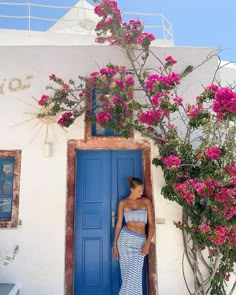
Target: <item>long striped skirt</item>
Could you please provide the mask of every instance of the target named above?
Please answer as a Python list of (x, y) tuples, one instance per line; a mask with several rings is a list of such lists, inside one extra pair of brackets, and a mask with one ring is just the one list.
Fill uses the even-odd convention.
[(146, 240), (146, 236), (143, 234), (139, 234), (129, 230), (127, 228), (123, 227), (120, 233), (118, 240), (118, 247), (120, 267), (121, 271), (122, 285), (120, 290), (119, 295), (143, 295), (142, 284), (142, 275), (143, 271), (144, 257), (141, 253), (141, 250)]

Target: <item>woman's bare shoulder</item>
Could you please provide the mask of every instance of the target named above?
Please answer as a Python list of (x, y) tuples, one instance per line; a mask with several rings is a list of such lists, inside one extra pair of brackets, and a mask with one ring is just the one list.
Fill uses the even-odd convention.
[(143, 200), (146, 205), (151, 205), (152, 203), (150, 199), (146, 197), (143, 197)]
[(119, 205), (123, 207), (126, 203), (128, 201), (125, 199), (123, 199), (119, 201)]

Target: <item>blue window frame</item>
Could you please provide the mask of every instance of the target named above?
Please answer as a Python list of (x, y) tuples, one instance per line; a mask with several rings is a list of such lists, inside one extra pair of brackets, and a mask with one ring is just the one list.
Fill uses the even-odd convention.
[[(113, 136), (120, 136), (120, 134), (108, 128), (104, 128), (100, 126), (96, 123), (95, 119), (94, 122), (92, 124), (92, 136), (108, 136), (106, 137)], [(101, 107), (101, 103), (98, 98), (99, 96), (99, 92), (95, 89), (93, 89), (92, 94), (92, 113), (94, 120), (96, 117), (96, 115), (99, 110), (100, 112)]]
[(13, 193), (14, 170), (14, 168), (15, 158), (0, 158), (0, 221), (6, 221), (11, 220), (12, 213)]

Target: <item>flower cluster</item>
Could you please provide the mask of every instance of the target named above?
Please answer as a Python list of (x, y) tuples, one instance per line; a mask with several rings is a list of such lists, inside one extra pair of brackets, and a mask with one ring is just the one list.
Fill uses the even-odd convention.
[(206, 157), (212, 160), (215, 160), (219, 158), (221, 154), (221, 149), (220, 149), (217, 147), (214, 147), (210, 148), (205, 149), (205, 151), (204, 152)]
[(166, 68), (171, 67), (178, 62), (171, 56), (167, 56), (165, 59), (165, 63), (164, 67)]
[(143, 49), (144, 48), (150, 47), (148, 46), (150, 45), (152, 41), (156, 39), (154, 35), (150, 33), (144, 32), (142, 33), (141, 33), (139, 37), (137, 39), (137, 43), (141, 45), (142, 45)]
[(107, 112), (99, 112), (97, 115), (97, 123), (101, 126), (105, 125), (104, 124), (104, 122), (106, 122), (110, 120), (111, 118), (111, 114)]
[(165, 158), (162, 158), (162, 160), (165, 165), (167, 169), (173, 170), (179, 168), (179, 167), (181, 163), (181, 159), (178, 157), (174, 155), (170, 155)]
[(91, 88), (99, 89), (99, 93), (96, 97), (96, 105), (100, 107), (97, 108), (95, 118), (97, 123), (102, 127), (106, 127), (109, 122), (113, 127), (118, 129), (122, 126), (124, 126), (125, 122), (128, 121), (132, 112), (129, 105), (133, 102), (131, 102), (133, 95), (134, 79), (132, 75), (127, 71), (126, 67), (110, 64), (107, 65), (107, 66), (100, 69), (99, 71), (93, 72), (86, 78), (86, 83)]
[(177, 85), (180, 83), (180, 78), (179, 74), (175, 73), (176, 72), (172, 72), (168, 75), (150, 74), (147, 78), (145, 82), (146, 89), (151, 93), (156, 93), (157, 90), (161, 89), (165, 90), (172, 89)]
[(164, 114), (162, 110), (160, 109), (156, 110), (151, 110), (145, 111), (139, 114), (138, 118), (140, 123), (144, 123), (149, 125), (153, 125), (159, 121), (161, 121), (163, 117)]
[(140, 45), (144, 49), (148, 50), (151, 43), (156, 38), (152, 33), (143, 32), (144, 25), (138, 20), (130, 20), (127, 22), (122, 22), (122, 18), (121, 13), (117, 5), (116, 1), (110, 0), (102, 0), (100, 4), (95, 7), (94, 11), (101, 19), (96, 26), (97, 38), (94, 40), (99, 43), (103, 43), (107, 41), (111, 44), (131, 46), (135, 46)]
[(197, 105), (188, 105), (187, 107), (186, 116), (189, 118), (194, 118), (198, 116), (203, 107), (203, 104), (199, 104)]
[(228, 172), (230, 176), (236, 177), (236, 163), (235, 163), (231, 165), (228, 165), (225, 167)]
[(53, 116), (60, 115), (61, 117), (57, 122), (60, 126), (64, 127), (68, 127), (74, 123), (75, 119), (79, 117), (84, 111), (84, 108), (80, 104), (83, 98), (86, 97), (86, 91), (81, 91), (81, 85), (75, 88), (74, 81), (70, 80), (67, 84), (63, 79), (58, 77), (54, 74), (51, 74), (49, 77), (54, 84), (46, 87), (51, 90), (54, 94), (49, 96), (50, 95), (43, 94), (38, 102), (38, 104), (42, 106), (42, 108), (37, 116), (40, 118)]
[(71, 125), (74, 121), (73, 115), (72, 112), (66, 112), (66, 114), (65, 112), (59, 120), (58, 119), (58, 124), (62, 126), (63, 127), (67, 127)]
[(231, 245), (235, 247), (236, 247), (236, 226), (232, 227), (222, 226), (219, 225), (214, 227), (210, 227), (212, 226), (208, 224), (200, 224), (198, 228), (203, 234), (206, 238), (208, 238), (211, 243), (212, 243), (212, 247), (217, 246), (225, 245), (229, 246)]
[(192, 206), (195, 199), (194, 187), (197, 181), (196, 179), (190, 179), (183, 182), (177, 183), (174, 184), (174, 189), (178, 194), (179, 192), (180, 197), (187, 202), (188, 205)]
[(38, 102), (38, 104), (42, 106), (43, 105), (49, 100), (49, 96), (44, 94), (43, 94)]
[(218, 89), (218, 91), (216, 92), (212, 108), (214, 112), (215, 112), (223, 117), (225, 114), (230, 113), (236, 114), (236, 93), (232, 90), (228, 88), (223, 87), (223, 88)]
[(236, 92), (231, 89), (232, 88), (226, 87), (220, 87), (217, 85), (211, 84), (205, 88), (203, 93), (199, 96), (199, 101), (212, 101), (212, 109), (216, 114), (216, 119), (219, 120), (230, 118), (230, 117), (235, 116), (236, 112)]
[[(186, 201), (189, 206), (194, 206), (195, 202), (201, 202), (203, 197), (207, 198), (207, 204), (211, 207), (213, 216), (215, 215), (218, 219), (221, 215), (221, 218), (226, 222), (232, 220), (236, 215), (236, 186), (232, 186), (230, 182), (224, 186), (221, 182), (213, 180), (201, 180), (197, 178), (192, 179), (188, 179), (184, 181), (175, 184), (174, 187), (175, 191), (179, 194), (182, 199)], [(208, 224), (207, 231), (210, 229)], [(205, 232), (207, 230), (201, 229)]]
[(119, 22), (123, 21), (122, 20), (120, 9), (119, 9), (116, 1), (112, 0), (102, 0), (101, 3), (102, 4), (97, 5), (94, 9), (95, 14), (99, 16), (100, 17), (106, 18), (110, 15), (112, 15), (116, 17)]

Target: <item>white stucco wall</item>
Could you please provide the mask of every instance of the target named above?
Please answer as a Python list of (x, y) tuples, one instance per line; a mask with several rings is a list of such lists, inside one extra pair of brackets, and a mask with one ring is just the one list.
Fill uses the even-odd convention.
[(236, 63), (229, 63), (225, 61), (221, 61), (221, 67), (219, 73), (220, 71), (220, 77), (219, 81), (222, 86), (235, 86), (236, 84)]
[[(51, 30), (47, 32), (33, 31), (13, 30), (1, 29), (0, 27), (0, 45), (14, 46), (21, 45), (36, 45), (41, 46), (56, 45), (60, 46), (69, 44), (70, 46), (75, 45), (91, 45), (98, 46), (98, 44), (94, 42), (96, 36), (95, 32), (91, 31), (86, 33), (73, 31), (73, 29), (65, 29), (65, 32), (52, 32)], [(152, 42), (153, 46), (168, 47), (173, 47), (173, 40), (156, 39)]]
[[(52, 128), (49, 129), (48, 141), (53, 144), (53, 153), (51, 157), (44, 157), (44, 142), (47, 128), (36, 119), (23, 123), (23, 122), (35, 116), (31, 114), (40, 108), (32, 97), (39, 98), (45, 91), (45, 86), (49, 84), (48, 74), (54, 73), (66, 79), (76, 79), (79, 74), (88, 74), (109, 62), (127, 64), (126, 58), (120, 50), (114, 47), (93, 46), (3, 46), (0, 49), (0, 84), (3, 94), (0, 95), (0, 131), (1, 137), (0, 150), (18, 149), (22, 150), (19, 217), (22, 221), (22, 225), (15, 229), (0, 229), (0, 252), (2, 256), (10, 254), (15, 245), (19, 245), (19, 251), (13, 262), (6, 268), (0, 268), (0, 282), (15, 282), (22, 286), (22, 295), (62, 295), (64, 291), (65, 220), (67, 139), (84, 139), (83, 120), (79, 120), (66, 133), (58, 126), (54, 125), (55, 137)], [(160, 190), (163, 184), (161, 171), (152, 166), (152, 177), (156, 218), (164, 219), (164, 224), (156, 224), (156, 231), (158, 280), (159, 295), (188, 295), (182, 276), (181, 263), (183, 250), (181, 233), (173, 226), (173, 221), (181, 219), (180, 207), (162, 198)], [(211, 82), (212, 76), (217, 66), (217, 59), (215, 58), (197, 69), (184, 79), (179, 94), (187, 99), (193, 99), (202, 89), (202, 84), (206, 86)], [(154, 48), (155, 53), (161, 58), (171, 55), (180, 62), (176, 66), (176, 72), (181, 72), (189, 65), (199, 65), (213, 49), (203, 48), (179, 48)], [(25, 85), (28, 75), (32, 76), (30, 83), (30, 88), (13, 92), (9, 90), (8, 84), (14, 78), (20, 78)], [(150, 58), (149, 65), (157, 66), (154, 58)], [(151, 155), (156, 156), (157, 151), (154, 147)], [(136, 133), (136, 140), (140, 139)]]

